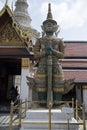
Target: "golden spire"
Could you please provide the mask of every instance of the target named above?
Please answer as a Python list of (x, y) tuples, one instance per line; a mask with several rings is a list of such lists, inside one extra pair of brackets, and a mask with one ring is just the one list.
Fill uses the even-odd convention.
[(49, 3), (48, 5), (48, 9), (47, 20), (52, 19), (53, 19), (53, 17), (51, 11), (51, 4)]
[(11, 4), (12, 11), (13, 13), (13, 0), (12, 2), (12, 6)]
[(9, 5), (8, 4), (8, 0), (6, 0), (5, 6)]

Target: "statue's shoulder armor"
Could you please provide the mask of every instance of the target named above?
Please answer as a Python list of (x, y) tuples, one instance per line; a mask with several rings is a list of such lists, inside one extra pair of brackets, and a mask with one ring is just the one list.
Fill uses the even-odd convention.
[(59, 38), (55, 38), (51, 40), (56, 43), (59, 43), (63, 40)]
[(58, 44), (64, 43), (62, 38), (58, 38), (57, 40), (56, 38), (56, 42), (60, 43)]
[(44, 37), (40, 38), (39, 39), (40, 44), (44, 43), (45, 41), (46, 43), (46, 38)]

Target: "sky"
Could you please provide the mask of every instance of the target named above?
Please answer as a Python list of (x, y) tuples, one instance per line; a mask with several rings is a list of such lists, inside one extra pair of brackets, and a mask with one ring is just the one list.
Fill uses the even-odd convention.
[[(29, 5), (28, 11), (30, 16), (32, 20), (31, 25), (32, 27), (40, 32), (42, 32), (41, 26), (44, 20), (46, 20), (48, 8), (48, 3), (51, 3), (51, 8), (53, 16), (53, 19), (57, 21), (57, 23), (60, 27), (61, 29), (59, 34), (58, 35), (59, 38), (63, 38), (65, 40), (71, 41), (69, 40), (76, 41), (87, 41), (87, 0), (27, 0)], [(6, 0), (0, 0), (0, 10), (2, 9), (4, 5)], [(12, 1), (13, 1), (14, 7), (15, 9), (15, 2), (16, 0), (8, 0), (8, 4), (11, 9), (11, 5)]]

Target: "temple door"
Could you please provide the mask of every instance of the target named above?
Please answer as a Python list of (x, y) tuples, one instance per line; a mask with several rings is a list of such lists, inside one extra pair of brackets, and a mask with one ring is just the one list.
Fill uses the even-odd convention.
[(6, 77), (0, 77), (0, 102), (5, 102), (6, 101), (7, 93), (7, 81)]

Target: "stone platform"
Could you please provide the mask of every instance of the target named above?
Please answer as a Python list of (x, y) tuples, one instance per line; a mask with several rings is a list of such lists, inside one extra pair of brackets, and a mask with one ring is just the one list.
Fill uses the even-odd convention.
[[(45, 109), (47, 110), (28, 110), (26, 113), (26, 117), (22, 122), (21, 129), (19, 130), (48, 130), (49, 126), (49, 110)], [(58, 109), (54, 110), (56, 109), (51, 109), (51, 129), (54, 130), (69, 130), (67, 129), (74, 130), (79, 130), (79, 125), (78, 127), (77, 122), (74, 118), (74, 114), (72, 110), (68, 112), (68, 109), (57, 110)], [(65, 111), (67, 110), (67, 112)]]

